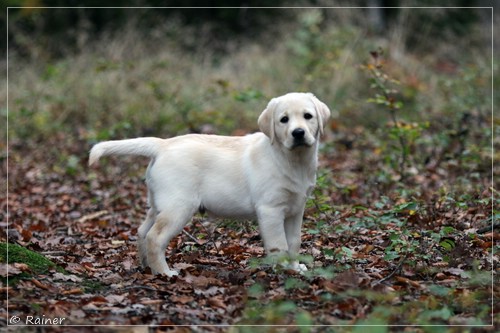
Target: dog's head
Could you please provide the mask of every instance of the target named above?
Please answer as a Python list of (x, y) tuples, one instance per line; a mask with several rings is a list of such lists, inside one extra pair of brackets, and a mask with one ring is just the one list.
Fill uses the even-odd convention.
[(312, 147), (323, 133), (323, 129), (331, 113), (328, 107), (311, 93), (290, 93), (279, 97), (273, 98), (258, 119), (258, 124), (261, 131), (270, 138), (272, 144), (277, 141), (289, 150), (299, 147)]

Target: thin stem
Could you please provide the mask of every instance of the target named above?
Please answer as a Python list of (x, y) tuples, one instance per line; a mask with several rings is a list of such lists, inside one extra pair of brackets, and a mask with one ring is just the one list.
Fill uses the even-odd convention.
[(397, 133), (399, 143), (401, 147), (401, 153), (399, 167), (399, 173), (402, 181), (404, 178), (405, 174), (404, 170), (406, 165), (407, 156), (406, 149), (406, 143), (404, 138), (401, 134), (400, 126), (397, 120), (394, 103), (390, 100), (392, 99), (387, 90), (383, 82), (379, 77), (380, 73), (377, 69), (376, 65), (374, 68), (369, 67), (370, 72), (372, 73), (372, 77), (374, 78), (376, 86), (380, 89), (385, 99), (385, 100), (389, 102), (388, 109), (392, 121), (393, 121), (394, 125), (398, 130), (398, 135)]

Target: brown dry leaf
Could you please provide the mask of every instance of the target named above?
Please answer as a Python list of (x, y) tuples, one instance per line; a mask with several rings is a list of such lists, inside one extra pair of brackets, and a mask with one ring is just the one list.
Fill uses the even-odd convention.
[(31, 231), (27, 229), (23, 229), (19, 228), (20, 233), (22, 236), (22, 240), (25, 242), (29, 242), (31, 239), (33, 235)]
[(219, 296), (210, 297), (208, 300), (208, 304), (219, 308), (224, 309), (227, 307), (224, 300), (224, 296), (222, 295), (217, 295)]
[(199, 289), (197, 289), (194, 291), (196, 295), (211, 296), (215, 295), (219, 293), (223, 293), (225, 289), (226, 288), (216, 287), (218, 286), (213, 286), (205, 290)]
[(144, 299), (140, 301), (141, 304), (148, 305), (156, 305), (163, 304), (164, 302), (164, 300), (158, 299)]
[(91, 303), (102, 303), (104, 304), (108, 302), (108, 301), (104, 296), (100, 295), (97, 295), (93, 296), (90, 300)]
[(320, 279), (319, 287), (330, 293), (335, 293), (339, 291), (339, 289), (337, 285), (332, 281), (330, 280), (322, 279), (321, 281)]
[(353, 270), (350, 270), (342, 272), (341, 273), (334, 277), (333, 282), (337, 287), (343, 290), (358, 287), (360, 284), (360, 277), (358, 273)]
[(196, 276), (192, 275), (188, 272), (184, 278), (183, 277), (184, 281), (194, 286), (195, 287), (203, 287), (203, 288), (211, 284), (215, 284), (219, 281), (218, 280), (213, 278), (202, 276)]
[(194, 301), (194, 297), (187, 295), (172, 295), (170, 299), (171, 301), (177, 303), (186, 304)]
[(90, 302), (82, 306), (81, 310), (94, 311), (98, 311), (101, 309), (96, 305), (101, 305), (104, 303), (96, 302)]
[(13, 264), (14, 268), (21, 270), (23, 272), (27, 272), (31, 271), (31, 269), (27, 264), (21, 263), (15, 263)]
[(371, 252), (375, 247), (374, 245), (370, 244), (366, 244), (360, 252), (365, 253), (363, 254), (367, 254)]
[(69, 290), (65, 290), (61, 293), (64, 295), (68, 295), (83, 294), (84, 290), (81, 288), (74, 288)]
[(131, 270), (131, 268), (135, 266), (135, 260), (131, 258), (126, 258), (126, 259), (122, 261), (122, 265), (125, 270), (127, 271)]
[(404, 284), (409, 285), (416, 288), (422, 288), (421, 284), (419, 282), (412, 280), (409, 279), (404, 277), (398, 276), (395, 277), (395, 278), (397, 282)]
[(263, 271), (259, 271), (256, 273), (256, 277), (259, 278), (263, 278), (267, 276), (268, 275), (267, 272)]
[(454, 284), (457, 280), (457, 278), (453, 277), (449, 277), (448, 279), (444, 279), (444, 280), (437, 281), (437, 283), (442, 285), (447, 284)]
[(446, 267), (450, 264), (447, 262), (442, 261), (438, 262), (432, 263), (432, 266), (437, 267)]
[(496, 232), (489, 232), (482, 235), (482, 237), (483, 237), (490, 240), (500, 240), (500, 233)]
[(11, 264), (0, 264), (0, 276), (5, 277), (9, 276), (8, 275), (12, 276), (17, 275), (22, 273), (22, 270), (21, 270), (13, 265)]
[(194, 269), (195, 267), (194, 265), (186, 263), (175, 263), (173, 266), (174, 269), (179, 270), (183, 270)]
[(46, 285), (42, 283), (36, 279), (32, 278), (30, 281), (36, 286), (39, 288), (46, 290), (49, 290), (49, 286)]
[(127, 294), (119, 295), (109, 295), (105, 296), (105, 300), (109, 303), (112, 304), (119, 304), (123, 303), (124, 299), (128, 296), (128, 292)]
[(223, 254), (230, 255), (240, 254), (244, 252), (245, 252), (245, 248), (244, 248), (237, 244), (233, 244), (235, 245), (229, 245), (221, 249)]
[(493, 244), (493, 242), (491, 241), (485, 241), (487, 242), (483, 242), (480, 246), (483, 250), (491, 249)]

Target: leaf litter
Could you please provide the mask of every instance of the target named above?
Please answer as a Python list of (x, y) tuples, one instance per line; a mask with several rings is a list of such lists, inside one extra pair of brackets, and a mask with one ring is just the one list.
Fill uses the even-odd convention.
[[(490, 252), (500, 238), (496, 230), (481, 234), (476, 231), (491, 219), (493, 203), (487, 199), (491, 193), (472, 193), (465, 208), (436, 196), (438, 184), (451, 175), (432, 173), (414, 176), (415, 185), (424, 178), (438, 180), (421, 185), (422, 196), (410, 202), (384, 191), (385, 185), (367, 182), (366, 166), (360, 166), (354, 150), (346, 149), (333, 154), (329, 150), (322, 154), (321, 169), (330, 170), (327, 180), (320, 179), (314, 196), (305, 212), (302, 254), (310, 270), (306, 275), (275, 269), (266, 262), (256, 224), (251, 222), (215, 221), (209, 227), (204, 217), (198, 216), (171, 242), (166, 254), (170, 265), (182, 273), (176, 277), (154, 276), (137, 266), (137, 229), (146, 211), (146, 189), (142, 176), (146, 163), (106, 162), (98, 171), (85, 168), (86, 152), (83, 148), (78, 154), (82, 166), (78, 172), (70, 175), (54, 165), (57, 154), (74, 154), (74, 143), (68, 138), (69, 143), (55, 142), (56, 151), (42, 153), (29, 147), (12, 149), (9, 161), (9, 194), (1, 199), (3, 221), (8, 221), (8, 228), (2, 232), (2, 241), (18, 244), (45, 256), (64, 269), (64, 273), (51, 269), (9, 286), (2, 281), (1, 292), (9, 298), (3, 300), (2, 320), (7, 321), (7, 305), (11, 316), (43, 315), (66, 317), (66, 324), (83, 325), (183, 325), (296, 324), (302, 320), (316, 324), (353, 324), (376, 318), (388, 324), (474, 324), (491, 322), (491, 296), (498, 296), (499, 288), (491, 282), (491, 271), (498, 271), (498, 257)], [(1, 267), (0, 276), (14, 277), (30, 269), (21, 263), (10, 263)]]

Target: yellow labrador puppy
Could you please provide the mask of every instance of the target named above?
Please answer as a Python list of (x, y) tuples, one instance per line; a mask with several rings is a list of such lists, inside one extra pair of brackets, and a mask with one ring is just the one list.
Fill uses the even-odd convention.
[(271, 100), (258, 119), (258, 125), (262, 132), (240, 137), (192, 134), (166, 139), (148, 137), (97, 143), (90, 152), (89, 166), (105, 155), (139, 155), (151, 158), (146, 175), (150, 207), (146, 218), (138, 231), (138, 249), (141, 265), (150, 267), (155, 274), (178, 275), (168, 265), (165, 259), (165, 250), (171, 239), (179, 233), (197, 211), (206, 211), (220, 217), (245, 218), (257, 217), (261, 234), (267, 254), (286, 254), (292, 259), (291, 268), (298, 271), (307, 271), (306, 266), (294, 260), (299, 252), (301, 240), (301, 227), (306, 200), (315, 184), (316, 178), (318, 141), (330, 114), (329, 108), (310, 93), (290, 93)]

